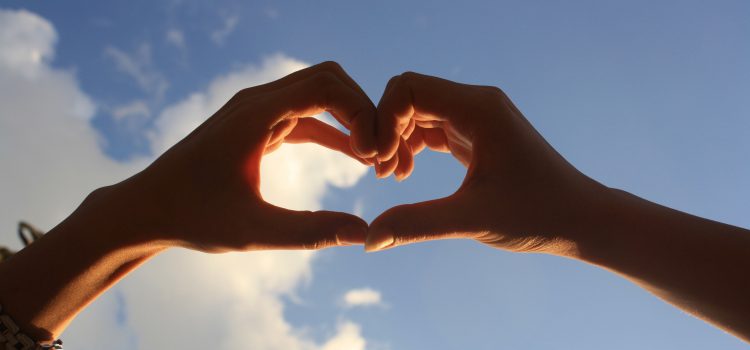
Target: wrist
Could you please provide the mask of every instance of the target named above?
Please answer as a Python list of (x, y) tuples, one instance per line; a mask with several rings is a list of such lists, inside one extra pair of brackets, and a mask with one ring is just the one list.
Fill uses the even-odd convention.
[(587, 177), (584, 185), (579, 187), (558, 209), (561, 214), (551, 218), (550, 223), (545, 231), (549, 233), (547, 246), (545, 253), (579, 260), (583, 260), (588, 254), (604, 241), (610, 241), (617, 232), (614, 228), (620, 220), (618, 218), (624, 215), (623, 191), (605, 186)]
[(637, 231), (632, 228), (633, 224), (640, 220), (646, 220), (647, 213), (641, 211), (645, 209), (637, 204), (643, 200), (623, 190), (601, 186), (590, 200), (582, 213), (568, 231), (570, 240), (575, 248), (564, 256), (598, 265), (602, 265), (601, 260), (619, 255), (621, 250), (633, 249), (630, 246), (649, 244), (641, 240), (637, 235)]
[(152, 207), (156, 204), (144, 196), (143, 186), (137, 185), (134, 177), (116, 184), (99, 188), (93, 191), (87, 196), (79, 207), (67, 220), (77, 220), (82, 217), (86, 224), (97, 228), (98, 234), (88, 230), (76, 231), (88, 234), (92, 234), (97, 237), (82, 237), (92, 239), (99, 239), (104, 241), (102, 245), (111, 250), (124, 249), (142, 249), (147, 251), (160, 247), (165, 250), (173, 245), (159, 237), (162, 230), (159, 218), (159, 212)]
[(126, 274), (143, 262), (165, 249), (163, 245), (148, 239), (142, 232), (142, 222), (127, 209), (129, 204), (112, 186), (93, 191), (71, 215), (51, 230), (41, 239), (26, 247), (0, 266), (0, 301), (24, 332), (38, 341), (52, 340), (57, 337), (77, 313)]

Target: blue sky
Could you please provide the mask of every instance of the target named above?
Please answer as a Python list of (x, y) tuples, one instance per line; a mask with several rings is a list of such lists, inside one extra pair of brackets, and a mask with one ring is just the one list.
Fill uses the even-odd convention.
[[(339, 61), (375, 102), (391, 76), (410, 70), (464, 82), (500, 86), (555, 148), (586, 174), (610, 186), (621, 188), (664, 205), (739, 226), (750, 227), (750, 26), (750, 4), (745, 1), (537, 1), (413, 1), (347, 2), (325, 1), (228, 1), (202, 2), (185, 0), (168, 2), (0, 1), (0, 8), (29, 10), (53, 24), (58, 40), (50, 67), (71, 72), (97, 109), (87, 122), (98, 132), (105, 156), (123, 163), (151, 155), (149, 137), (161, 112), (226, 75), (277, 54), (311, 64), (326, 60)], [(282, 296), (284, 319), (321, 344), (344, 319), (358, 324), (369, 349), (603, 349), (741, 349), (747, 345), (673, 308), (621, 278), (591, 266), (551, 256), (510, 254), (466, 241), (443, 241), (410, 246), (375, 254), (364, 254), (359, 247), (330, 250), (315, 255), (309, 279)], [(415, 174), (403, 183), (376, 179), (371, 171), (350, 188), (328, 187), (321, 201), (323, 208), (353, 212), (357, 206), (367, 221), (393, 205), (444, 196), (457, 189), (465, 170), (449, 156), (426, 152), (417, 157)], [(370, 307), (341, 307), (341, 294), (364, 286), (379, 291), (383, 303)], [(117, 110), (129, 105), (146, 112), (117, 119)], [(125, 55), (138, 68), (129, 70), (118, 57)]]

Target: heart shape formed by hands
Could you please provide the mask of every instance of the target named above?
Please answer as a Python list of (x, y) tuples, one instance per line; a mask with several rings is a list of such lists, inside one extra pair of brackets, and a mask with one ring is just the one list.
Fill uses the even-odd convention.
[[(408, 72), (390, 79), (378, 106), (374, 104), (352, 78), (336, 63), (326, 62), (297, 72), (276, 81), (240, 91), (202, 125), (156, 160), (148, 169), (129, 180), (148, 192), (150, 206), (141, 215), (156, 212), (160, 239), (194, 249), (211, 252), (263, 249), (315, 249), (338, 245), (365, 243), (366, 250), (373, 251), (424, 240), (451, 238), (471, 238), (500, 248), (524, 251), (563, 248), (548, 218), (569, 220), (577, 216), (576, 210), (567, 203), (568, 195), (596, 183), (576, 170), (550, 147), (499, 88), (461, 84), (439, 78)], [(313, 142), (347, 155), (375, 168), (379, 178), (395, 174), (398, 180), (408, 177), (414, 168), (413, 157), (425, 148), (450, 153), (468, 169), (466, 179), (452, 196), (425, 202), (397, 206), (384, 212), (369, 225), (360, 218), (349, 214), (329, 211), (292, 211), (266, 203), (260, 194), (260, 162), (263, 155), (276, 149), (284, 142), (294, 143)], [(326, 110), (350, 131), (350, 135), (311, 117)]]

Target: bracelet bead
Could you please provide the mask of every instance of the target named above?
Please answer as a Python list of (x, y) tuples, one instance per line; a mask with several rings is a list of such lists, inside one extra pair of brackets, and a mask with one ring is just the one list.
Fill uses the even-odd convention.
[(59, 349), (63, 349), (61, 340), (56, 340), (51, 344), (39, 344), (20, 331), (20, 329), (9, 315), (3, 313), (2, 305), (0, 305), (0, 350), (38, 350)]

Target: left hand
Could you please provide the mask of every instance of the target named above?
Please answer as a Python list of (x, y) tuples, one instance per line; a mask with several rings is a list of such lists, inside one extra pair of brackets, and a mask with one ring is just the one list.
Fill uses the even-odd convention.
[[(166, 152), (145, 170), (115, 187), (130, 193), (132, 207), (143, 215), (138, 221), (146, 223), (144, 240), (161, 242), (207, 252), (239, 251), (265, 249), (317, 249), (337, 245), (364, 243), (367, 225), (361, 218), (345, 213), (326, 211), (292, 211), (264, 202), (259, 190), (261, 157), (284, 143), (313, 142), (348, 155), (369, 166), (370, 162), (354, 154), (347, 135), (333, 127), (309, 117), (327, 111), (346, 127), (374, 122), (375, 107), (358, 85), (336, 63), (326, 62), (294, 73), (279, 80), (240, 91), (217, 112), (189, 135)], [(353, 138), (362, 133), (356, 128), (352, 132)], [(372, 145), (375, 140), (364, 139)]]

